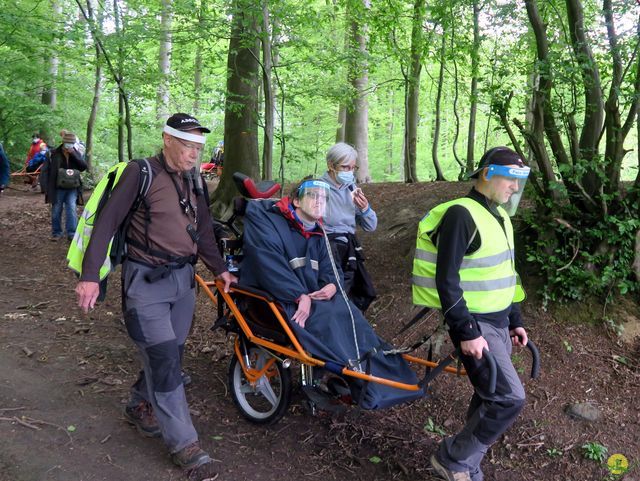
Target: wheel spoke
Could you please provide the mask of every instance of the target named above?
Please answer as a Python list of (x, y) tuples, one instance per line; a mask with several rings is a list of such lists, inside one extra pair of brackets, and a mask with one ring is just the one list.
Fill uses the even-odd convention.
[(277, 406), (279, 399), (268, 380), (267, 376), (263, 376), (258, 380), (257, 387), (257, 391), (264, 396), (269, 403), (273, 406)]

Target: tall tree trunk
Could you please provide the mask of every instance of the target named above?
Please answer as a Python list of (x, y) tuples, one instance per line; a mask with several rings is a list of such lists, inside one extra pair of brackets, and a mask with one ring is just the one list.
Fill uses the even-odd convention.
[(435, 117), (432, 148), (432, 159), (436, 173), (436, 181), (444, 181), (445, 179), (438, 158), (439, 137), (441, 124), (441, 102), (444, 78), (445, 60), (445, 52), (446, 32), (443, 28), (442, 36), (440, 58), (440, 65), (437, 89), (435, 112)]
[(260, 167), (258, 149), (258, 129), (256, 115), (259, 109), (258, 100), (258, 93), (260, 81), (259, 60), (260, 51), (258, 33), (258, 14), (255, 2), (248, 0), (234, 0), (232, 7), (231, 36), (229, 46), (227, 68), (227, 94), (225, 106), (224, 136), (225, 152), (225, 165), (212, 208), (217, 217), (224, 218), (229, 211), (236, 191), (232, 178), (233, 172), (240, 171), (256, 179), (260, 174)]
[(417, 182), (417, 144), (419, 113), (419, 102), (420, 80), (422, 65), (422, 57), (424, 46), (424, 40), (423, 27), (426, 11), (425, 4), (425, 0), (415, 0), (413, 9), (411, 42), (410, 53), (411, 61), (409, 74), (405, 86), (406, 90), (405, 115), (405, 159), (404, 163), (405, 167), (405, 182)]
[(471, 57), (472, 61), (472, 73), (470, 99), (470, 108), (467, 145), (467, 158), (466, 160), (467, 172), (473, 172), (475, 165), (475, 156), (474, 152), (478, 95), (479, 59), (480, 42), (481, 43), (479, 27), (479, 17), (480, 11), (479, 0), (473, 0), (473, 45)]
[(171, 31), (173, 12), (173, 0), (162, 0), (161, 22), (160, 27), (160, 39), (158, 63), (158, 67), (159, 79), (157, 93), (156, 118), (159, 125), (163, 124), (169, 116), (169, 112), (170, 92), (169, 88), (171, 72), (172, 35)]
[[(489, 91), (493, 92), (494, 83), (497, 61), (497, 52), (498, 38), (497, 36), (494, 43), (493, 52), (493, 60), (491, 69), (491, 73), (489, 87)], [(492, 115), (490, 113), (487, 118), (484, 137), (483, 152), (486, 152), (488, 148), (488, 139), (490, 131)], [(493, 104), (494, 98), (491, 99), (491, 104)]]
[[(120, 45), (118, 52), (118, 67), (116, 68), (112, 62), (100, 38), (100, 36), (90, 21), (89, 15), (85, 11), (80, 0), (75, 0), (85, 20), (89, 23), (94, 42), (98, 46), (108, 68), (118, 88), (119, 107), (118, 128), (118, 156), (120, 161), (124, 161), (124, 128), (126, 125), (127, 131), (127, 137), (128, 159), (132, 159), (132, 135), (131, 118), (127, 95), (124, 87), (124, 83), (122, 75), (123, 65), (123, 51)], [(113, 5), (116, 35), (120, 38), (123, 28), (120, 27), (120, 18), (119, 14), (118, 1), (114, 0)]]
[(388, 136), (386, 153), (388, 161), (388, 166), (386, 170), (387, 175), (391, 175), (395, 172), (393, 160), (394, 156), (394, 133), (395, 127), (394, 123), (395, 115), (395, 89), (389, 89), (389, 106), (390, 106), (388, 114), (387, 131)]
[(340, 142), (344, 142), (345, 138), (345, 132), (346, 114), (347, 110), (345, 104), (341, 102), (339, 107), (338, 114), (338, 126), (336, 130), (336, 143)]
[[(609, 42), (610, 51), (612, 59), (612, 77), (608, 95), (605, 105), (605, 119), (604, 123), (606, 144), (605, 149), (605, 162), (608, 181), (605, 187), (605, 193), (616, 195), (620, 193), (620, 173), (623, 159), (627, 152), (624, 148), (624, 142), (633, 124), (640, 101), (640, 52), (636, 46), (636, 74), (631, 102), (626, 121), (622, 123), (619, 98), (624, 74), (624, 69), (614, 22), (613, 9), (611, 0), (603, 0), (603, 9)], [(640, 17), (637, 26), (640, 35)]]
[(367, 42), (366, 23), (361, 19), (365, 18), (370, 7), (369, 0), (350, 0), (348, 17), (350, 21), (351, 35), (351, 46), (353, 53), (353, 59), (350, 65), (349, 80), (354, 92), (354, 98), (351, 107), (347, 109), (345, 128), (345, 142), (354, 146), (358, 153), (358, 163), (357, 182), (366, 183), (371, 181), (368, 162), (368, 102), (367, 95), (368, 79), (367, 50)]
[[(594, 162), (598, 154), (598, 146), (603, 123), (604, 109), (598, 66), (594, 59), (585, 33), (583, 9), (580, 0), (566, 0), (567, 14), (569, 22), (569, 30), (574, 54), (580, 66), (583, 82), (585, 106), (584, 120), (579, 141), (579, 156), (588, 163)], [(598, 193), (601, 183), (598, 177), (597, 169), (592, 165), (586, 165), (586, 172), (583, 176), (582, 185), (588, 195), (593, 196)]]
[[(533, 135), (525, 135), (537, 161), (545, 188), (545, 192), (550, 192), (552, 196), (558, 195), (555, 190), (549, 188), (551, 183), (556, 181), (554, 169), (547, 154), (545, 142), (541, 134), (542, 128), (558, 166), (562, 166), (561, 174), (565, 185), (572, 198), (583, 199), (581, 207), (586, 210), (592, 210), (598, 207), (592, 198), (578, 185), (573, 181), (571, 175), (562, 175), (562, 171), (569, 172), (573, 167), (557, 125), (551, 100), (553, 80), (546, 28), (537, 6), (537, 0), (525, 0), (526, 9), (535, 38), (539, 73), (538, 89), (534, 91), (533, 108), (532, 108), (534, 123), (532, 130)], [(524, 127), (519, 126), (520, 130), (525, 133)]]
[(263, 65), (262, 73), (264, 94), (264, 131), (263, 144), (262, 167), (262, 179), (272, 180), (273, 171), (273, 147), (274, 125), (274, 112), (275, 108), (272, 81), (272, 60), (271, 43), (270, 20), (268, 0), (263, 0), (262, 11), (262, 25), (261, 34)]
[[(118, 4), (118, 0), (113, 0), (113, 7), (115, 30), (116, 36), (118, 39), (117, 62), (117, 68), (114, 73), (115, 79), (119, 86), (122, 87), (123, 83), (124, 54), (122, 37), (123, 33), (121, 23), (122, 18)], [(118, 136), (117, 140), (118, 150), (118, 156), (119, 162), (125, 162), (125, 117), (124, 94), (123, 88), (118, 89)]]
[(463, 178), (465, 170), (465, 163), (460, 158), (457, 152), (457, 143), (459, 138), (460, 128), (460, 118), (457, 106), (459, 97), (459, 83), (457, 61), (454, 48), (455, 46), (455, 35), (456, 29), (455, 16), (453, 10), (451, 10), (451, 44), (452, 60), (454, 68), (454, 88), (453, 109), (455, 120), (455, 126), (454, 137), (452, 145), (452, 151), (455, 160), (460, 167), (459, 177), (460, 181)]
[[(86, 149), (85, 158), (90, 172), (92, 172), (93, 150), (93, 132), (98, 110), (101, 95), (102, 73), (102, 65), (100, 49), (94, 39), (95, 53), (95, 71), (94, 92), (90, 114), (87, 122), (86, 139)], [(104, 18), (102, 6), (98, 5), (98, 11), (96, 25), (96, 31), (102, 33), (103, 18)], [(95, 17), (92, 6), (92, 0), (87, 0), (87, 12), (91, 22)]]
[[(53, 48), (50, 50), (50, 54), (48, 57), (48, 61), (49, 83), (44, 86), (42, 94), (42, 104), (47, 105), (52, 109), (55, 109), (57, 105), (57, 80), (59, 68), (59, 54), (58, 50), (59, 46), (59, 42), (54, 42)], [(56, 22), (60, 21), (62, 13), (62, 6), (60, 0), (52, 0), (52, 12), (55, 23)]]
[(198, 19), (198, 38), (196, 41), (196, 48), (194, 64), (194, 96), (193, 113), (197, 118), (200, 113), (200, 101), (202, 85), (203, 48), (203, 42), (200, 38), (200, 36), (205, 30), (205, 18), (206, 0), (200, 0)]

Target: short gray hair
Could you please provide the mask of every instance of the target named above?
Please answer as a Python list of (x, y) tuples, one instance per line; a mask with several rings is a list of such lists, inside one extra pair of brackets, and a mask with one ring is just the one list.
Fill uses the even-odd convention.
[(344, 142), (340, 142), (333, 145), (328, 151), (326, 156), (327, 164), (334, 169), (341, 165), (345, 165), (357, 160), (357, 150), (352, 146)]

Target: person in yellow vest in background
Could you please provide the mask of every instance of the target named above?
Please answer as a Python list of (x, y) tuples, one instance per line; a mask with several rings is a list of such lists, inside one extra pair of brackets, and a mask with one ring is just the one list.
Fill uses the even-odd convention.
[[(464, 428), (456, 435), (443, 439), (438, 450), (430, 459), (433, 469), (444, 479), (451, 481), (480, 481), (484, 479), (480, 464), (489, 447), (511, 426), (524, 406), (525, 392), (510, 358), (512, 345), (525, 346), (528, 340), (518, 303), (525, 298), (514, 266), (514, 236), (510, 218), (517, 208), (530, 170), (516, 153), (507, 147), (496, 147), (487, 151), (470, 177), (476, 179), (474, 186), (467, 196), (436, 206), (419, 223), (413, 270), (413, 303), (442, 310), (453, 344), (461, 350), (461, 358), (474, 389)], [(495, 393), (488, 392), (489, 367), (483, 358), (484, 348), (492, 353), (497, 363), (497, 380)]]

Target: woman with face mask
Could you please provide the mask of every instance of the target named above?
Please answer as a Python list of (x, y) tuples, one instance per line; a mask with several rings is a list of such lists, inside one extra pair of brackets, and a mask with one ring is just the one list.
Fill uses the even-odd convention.
[(373, 300), (376, 295), (371, 279), (364, 266), (364, 258), (362, 249), (356, 235), (357, 224), (365, 231), (374, 231), (377, 226), (377, 216), (360, 188), (356, 186), (355, 179), (357, 152), (353, 147), (345, 143), (340, 142), (332, 146), (326, 154), (327, 170), (322, 179), (330, 185), (331, 190), (328, 212), (324, 219), (324, 226), (329, 238), (336, 261), (343, 273), (345, 290), (353, 302), (364, 312)]

